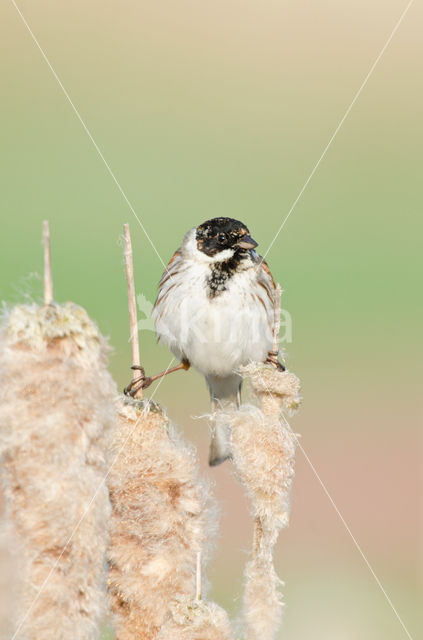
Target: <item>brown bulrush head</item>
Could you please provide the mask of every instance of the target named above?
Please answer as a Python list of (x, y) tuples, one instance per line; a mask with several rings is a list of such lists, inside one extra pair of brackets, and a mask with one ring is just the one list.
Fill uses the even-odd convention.
[(298, 377), (287, 371), (279, 371), (270, 364), (252, 363), (242, 369), (242, 375), (248, 378), (253, 393), (259, 400), (260, 408), (248, 404), (227, 416), (232, 426), (231, 441), (235, 474), (250, 498), (255, 522), (254, 540), (251, 558), (246, 565), (245, 574), (244, 617), (247, 640), (271, 640), (275, 637), (281, 621), (282, 603), (278, 587), (281, 583), (275, 572), (273, 564), (273, 548), (281, 528), (289, 525), (290, 493), (294, 475), (295, 447), (296, 437), (282, 416), (282, 409), (291, 414), (300, 404)]
[[(214, 535), (216, 524), (216, 506), (211, 497), (209, 488), (199, 476), (195, 451), (183, 442), (161, 408), (151, 402), (122, 397), (119, 402), (119, 418), (112, 449), (115, 461), (108, 478), (112, 509), (109, 556), (110, 570), (108, 584), (110, 602), (117, 640), (149, 640), (155, 638), (200, 638), (195, 632), (198, 616), (185, 618), (184, 631), (178, 631), (183, 613), (178, 614), (179, 608), (194, 599), (196, 588), (196, 564), (198, 553), (206, 561), (209, 542)], [(211, 612), (207, 619), (203, 616), (201, 638), (213, 638), (225, 640), (230, 638), (229, 625), (224, 613), (214, 605), (200, 602), (197, 607)], [(180, 635), (192, 627), (191, 635)], [(185, 609), (191, 611), (189, 604)]]
[(62, 305), (36, 306), (17, 306), (5, 315), (0, 333), (0, 471), (6, 497), (7, 513), (14, 530), (22, 569), (22, 587), (20, 597), (20, 615), (15, 618), (15, 639), (40, 640), (84, 640), (98, 638), (104, 600), (104, 565), (110, 504), (104, 478), (107, 471), (106, 453), (115, 420), (114, 399), (118, 393), (106, 367), (108, 344), (83, 309), (71, 303)]

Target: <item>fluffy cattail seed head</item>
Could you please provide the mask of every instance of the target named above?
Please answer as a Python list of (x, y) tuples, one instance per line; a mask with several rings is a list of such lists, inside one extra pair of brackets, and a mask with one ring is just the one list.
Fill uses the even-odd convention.
[(169, 617), (174, 603), (195, 594), (197, 561), (198, 552), (207, 557), (208, 540), (213, 537), (216, 524), (216, 509), (207, 484), (199, 477), (195, 452), (182, 441), (174, 426), (158, 406), (147, 401), (139, 402), (122, 397), (119, 401), (119, 418), (112, 449), (114, 460), (108, 479), (108, 484), (112, 503), (111, 536), (109, 551), (110, 568), (108, 586), (111, 607), (118, 640), (147, 640), (154, 639)]
[(300, 399), (298, 378), (290, 372), (278, 370), (270, 364), (252, 363), (242, 369), (242, 374), (249, 379), (251, 389), (260, 406), (244, 405), (238, 410), (229, 412), (225, 419), (231, 426), (231, 445), (235, 474), (249, 496), (255, 524), (252, 554), (245, 570), (244, 618), (248, 640), (273, 640), (279, 627), (282, 615), (282, 601), (279, 589), (281, 582), (275, 572), (273, 564), (273, 549), (281, 528), (288, 526), (290, 510), (290, 495), (294, 473), (296, 437), (282, 415), (282, 411), (292, 412), (299, 407)]
[(108, 346), (97, 327), (81, 307), (69, 303), (44, 307), (19, 305), (6, 314), (0, 332), (0, 447), (1, 479), (5, 490), (8, 516), (13, 526), (22, 566), (21, 614), (15, 621), (18, 637), (33, 640), (56, 640), (61, 637), (82, 640), (98, 638), (104, 603), (103, 575), (110, 504), (104, 478), (107, 471), (107, 451), (110, 435), (115, 423), (114, 399), (117, 390), (106, 368)]

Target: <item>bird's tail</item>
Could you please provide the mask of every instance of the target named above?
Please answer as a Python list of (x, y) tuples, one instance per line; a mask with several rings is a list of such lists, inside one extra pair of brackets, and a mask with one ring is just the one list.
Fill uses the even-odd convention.
[(240, 376), (234, 374), (225, 378), (219, 378), (216, 376), (207, 376), (206, 380), (209, 387), (210, 392), (213, 416), (213, 421), (211, 439), (209, 454), (209, 466), (216, 466), (231, 458), (232, 454), (230, 444), (230, 429), (225, 412), (229, 409), (239, 405), (240, 399), (240, 392), (242, 380)]

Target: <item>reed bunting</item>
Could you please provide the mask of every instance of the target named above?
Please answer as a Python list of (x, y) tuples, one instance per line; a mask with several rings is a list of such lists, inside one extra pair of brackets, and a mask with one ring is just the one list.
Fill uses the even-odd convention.
[[(206, 221), (186, 234), (179, 249), (174, 253), (160, 281), (158, 296), (152, 312), (158, 341), (167, 346), (182, 363), (165, 373), (192, 366), (205, 377), (209, 389), (213, 411), (234, 402), (239, 406), (242, 378), (237, 372), (241, 366), (253, 361), (269, 361), (283, 369), (277, 360), (277, 353), (272, 352), (274, 318), (275, 284), (267, 264), (256, 252), (257, 242), (253, 240), (246, 225), (237, 220), (225, 217), (219, 217)], [(210, 448), (209, 464), (215, 466), (230, 457), (229, 436), (226, 426), (216, 422)], [(126, 390), (131, 393), (141, 386), (147, 386), (162, 374), (148, 378), (140, 376), (138, 386), (130, 385)]]

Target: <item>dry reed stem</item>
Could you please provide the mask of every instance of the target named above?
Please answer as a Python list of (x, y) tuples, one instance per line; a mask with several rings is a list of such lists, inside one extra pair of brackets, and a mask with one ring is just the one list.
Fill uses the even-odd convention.
[(84, 640), (99, 638), (99, 622), (103, 614), (104, 594), (103, 564), (107, 542), (107, 528), (110, 506), (107, 488), (102, 484), (106, 471), (106, 452), (115, 419), (114, 398), (117, 390), (106, 368), (107, 344), (84, 310), (72, 303), (62, 305), (14, 307), (4, 319), (0, 334), (0, 445), (1, 479), (5, 487), (8, 515), (16, 533), (16, 541), (23, 566), (24, 583), (21, 595), (21, 615), (15, 621), (19, 639), (38, 640)]
[(214, 532), (216, 520), (215, 506), (208, 487), (199, 477), (194, 450), (183, 443), (163, 411), (153, 403), (135, 401), (122, 397), (119, 402), (119, 418), (112, 449), (113, 456), (117, 456), (108, 479), (112, 508), (109, 556), (110, 569), (108, 585), (117, 640), (149, 640), (164, 635), (167, 624), (171, 624), (173, 607), (188, 598), (195, 601), (196, 585), (197, 554), (201, 551), (203, 564), (207, 556), (208, 541)]
[(299, 381), (293, 373), (279, 371), (269, 364), (253, 363), (242, 369), (242, 376), (248, 377), (253, 392), (260, 402), (260, 408), (249, 405), (242, 406), (240, 410), (229, 413), (227, 419), (232, 426), (231, 441), (235, 474), (250, 497), (255, 524), (254, 540), (251, 558), (247, 564), (245, 572), (244, 618), (248, 640), (270, 640), (275, 638), (281, 620), (282, 604), (279, 588), (280, 583), (273, 566), (273, 548), (281, 528), (289, 526), (290, 494), (294, 473), (295, 451), (295, 436), (281, 419), (281, 409), (292, 411), (299, 406)]
[(202, 572), (201, 551), (198, 551), (196, 555), (196, 577), (195, 600), (198, 600), (197, 601), (201, 600), (202, 592)]
[[(138, 335), (138, 327), (136, 301), (133, 264), (133, 256), (129, 225), (124, 223), (124, 240), (125, 246), (124, 251), (126, 272), (128, 307), (129, 315), (130, 335), (132, 359), (132, 365), (136, 366), (140, 366), (139, 340)], [(139, 371), (134, 370), (132, 375), (133, 379), (139, 377)], [(143, 394), (141, 388), (137, 393), (137, 397), (141, 399)]]

